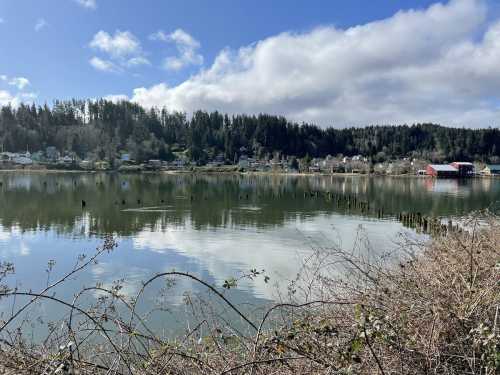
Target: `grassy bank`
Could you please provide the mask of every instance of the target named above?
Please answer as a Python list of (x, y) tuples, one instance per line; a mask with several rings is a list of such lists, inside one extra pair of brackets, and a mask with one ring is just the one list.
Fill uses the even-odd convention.
[[(245, 329), (237, 328), (215, 315), (207, 314), (182, 337), (175, 340), (164, 339), (147, 328), (147, 320), (135, 312), (141, 298), (127, 299), (121, 294), (119, 285), (109, 290), (99, 286), (93, 287), (106, 295), (91, 309), (81, 309), (76, 301), (62, 301), (52, 294), (50, 288), (38, 293), (24, 292), (35, 299), (49, 299), (68, 308), (68, 318), (56, 326), (43, 345), (32, 345), (27, 339), (4, 323), (0, 323), (0, 372), (13, 374), (64, 373), (75, 370), (81, 374), (400, 374), (492, 374), (500, 373), (500, 225), (496, 218), (469, 222), (470, 231), (445, 235), (425, 244), (416, 243), (408, 238), (402, 239), (401, 246), (404, 254), (396, 259), (387, 255), (378, 257), (340, 249), (318, 249), (315, 255), (305, 260), (301, 274), (289, 283), (287, 296), (281, 296), (283, 302), (247, 315), (225, 298), (224, 289), (237, 287), (238, 280), (227, 280), (224, 288), (216, 288), (193, 275), (175, 272), (156, 275), (144, 283), (143, 290), (154, 280), (165, 279), (173, 283), (178, 278), (187, 278), (201, 284), (238, 317)], [(81, 260), (77, 267), (59, 281), (63, 282), (115, 247), (113, 240), (109, 239), (93, 257)], [(5, 285), (0, 289), (1, 303), (22, 293)], [(13, 270), (4, 263), (0, 277), (0, 283)], [(254, 270), (243, 277), (253, 279), (266, 276)], [(118, 313), (117, 304), (127, 305), (129, 314)], [(99, 345), (93, 344), (90, 338), (98, 338)], [(191, 300), (191, 307), (200, 306)]]

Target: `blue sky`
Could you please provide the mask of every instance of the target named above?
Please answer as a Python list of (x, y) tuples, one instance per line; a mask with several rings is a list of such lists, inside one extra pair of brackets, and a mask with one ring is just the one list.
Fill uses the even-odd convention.
[[(492, 65), (484, 67), (487, 71), (471, 72), (472, 67), (452, 67), (467, 76), (462, 85), (442, 88), (443, 74), (436, 79), (436, 92), (445, 95), (472, 87), (470, 96), (458, 95), (438, 105), (435, 99), (422, 97), (433, 88), (424, 86), (414, 76), (410, 82), (408, 76), (421, 74), (426, 80), (449, 63), (449, 54), (459, 54), (471, 42), (479, 54), (496, 54), (498, 46), (484, 46), (485, 34), (494, 32), (499, 7), (493, 1), (469, 0), (444, 1), (440, 6), (429, 0), (341, 0), (333, 1), (257, 0), (251, 1), (209, 0), (0, 0), (0, 103), (36, 100), (40, 103), (69, 98), (93, 98), (111, 95), (125, 96), (146, 106), (156, 105), (189, 112), (199, 108), (237, 113), (275, 112), (299, 121), (310, 121), (325, 125), (361, 125), (377, 122), (439, 121), (459, 125), (462, 117), (465, 126), (495, 126), (498, 100), (490, 77), (480, 82), (472, 77), (491, 74)], [(421, 68), (430, 62), (436, 62), (428, 71), (414, 72), (411, 67)], [(403, 56), (399, 65), (384, 56)], [(403, 98), (396, 100), (386, 93), (399, 91)], [(366, 50), (365, 43), (379, 52), (381, 56)], [(330, 80), (319, 88), (312, 87), (314, 82), (326, 82)], [(343, 65), (360, 66), (359, 70), (346, 69)], [(381, 100), (385, 98), (383, 108), (371, 100)], [(422, 30), (423, 45), (415, 31)], [(407, 49), (412, 42), (416, 44), (414, 57), (413, 49)], [(360, 76), (369, 77), (353, 85)], [(326, 77), (317, 76), (321, 70)]]

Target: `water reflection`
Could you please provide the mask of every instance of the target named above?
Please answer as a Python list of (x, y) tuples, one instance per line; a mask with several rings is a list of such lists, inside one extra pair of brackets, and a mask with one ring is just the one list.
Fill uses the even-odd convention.
[[(295, 276), (303, 258), (309, 255), (315, 246), (352, 248), (360, 224), (365, 230), (374, 249), (386, 250), (394, 246), (393, 240), (403, 226), (389, 218), (366, 217), (338, 206), (321, 195), (317, 198), (305, 197), (305, 192), (318, 191), (356, 195), (388, 213), (418, 211), (425, 215), (459, 216), (488, 206), (500, 199), (500, 180), (479, 179), (463, 180), (437, 180), (417, 178), (369, 178), (360, 176), (328, 177), (209, 175), (32, 174), (24, 173), (0, 173), (0, 260), (13, 261), (18, 269), (14, 281), (19, 287), (39, 289), (47, 279), (46, 266), (48, 259), (54, 259), (57, 263), (51, 277), (56, 278), (72, 267), (78, 254), (92, 252), (106, 234), (116, 235), (119, 245), (117, 251), (104, 257), (101, 262), (57, 291), (59, 296), (70, 298), (83, 285), (91, 285), (100, 282), (109, 287), (115, 279), (125, 278), (123, 293), (130, 296), (136, 294), (142, 281), (155, 273), (174, 269), (191, 272), (220, 287), (224, 279), (253, 268), (266, 270), (274, 283), (279, 281), (283, 285)], [(229, 292), (235, 300), (254, 303), (275, 298), (275, 290), (261, 278), (254, 282), (243, 282), (238, 289)], [(184, 280), (169, 292), (169, 303), (173, 311), (177, 308), (182, 311), (183, 291), (201, 292), (199, 286)], [(151, 306), (157, 299), (161, 285), (157, 285), (146, 293), (145, 299)], [(0, 312), (12, 307), (0, 305)], [(163, 316), (159, 321), (166, 324)]]
[[(163, 228), (170, 225), (190, 226), (197, 230), (234, 226), (262, 228), (280, 226), (291, 220), (310, 217), (323, 213), (343, 212), (324, 199), (305, 199), (303, 193), (313, 191), (328, 191), (345, 194), (355, 194), (385, 212), (418, 211), (428, 215), (458, 215), (486, 207), (500, 199), (500, 181), (487, 179), (447, 180), (404, 178), (327, 177), (254, 176), (166, 175), (72, 174), (24, 174), (2, 173), (0, 177), (0, 220), (4, 228), (18, 227), (22, 231), (54, 230), (60, 233), (82, 236), (93, 234), (115, 233), (125, 236), (132, 236), (148, 228), (156, 227)], [(82, 200), (86, 204), (82, 210)]]

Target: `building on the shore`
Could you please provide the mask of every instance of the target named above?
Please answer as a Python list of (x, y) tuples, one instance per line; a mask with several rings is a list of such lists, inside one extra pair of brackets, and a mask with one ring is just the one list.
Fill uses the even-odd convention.
[(33, 162), (31, 158), (24, 155), (19, 155), (15, 157), (11, 160), (16, 164), (25, 166), (28, 165), (32, 165), (33, 163)]
[(80, 168), (84, 169), (85, 170), (89, 170), (93, 169), (94, 165), (94, 163), (90, 160), (81, 160), (79, 164)]
[(31, 159), (35, 162), (39, 163), (45, 161), (45, 157), (43, 151), (36, 151), (38, 152), (34, 152), (31, 156)]
[(486, 165), (486, 167), (485, 168), (481, 170), (481, 174), (484, 175), (488, 176), (495, 175), (500, 175), (500, 164), (489, 164), (491, 165)]
[(52, 162), (56, 162), (60, 157), (60, 152), (53, 146), (48, 146), (46, 149), (45, 154), (48, 161)]
[(0, 155), (0, 161), (7, 162), (12, 162), (14, 158), (18, 156), (17, 154), (9, 152), (1, 152)]
[(150, 159), (152, 160), (148, 160), (147, 167), (150, 169), (157, 170), (161, 169), (162, 165), (162, 161), (157, 159)]
[(57, 161), (57, 163), (61, 165), (71, 165), (74, 161), (74, 160), (71, 156), (67, 155), (60, 157)]
[(475, 172), (475, 168), (473, 164), (469, 162), (454, 162), (450, 164), (429, 164), (426, 169), (426, 174), (430, 176), (437, 177), (460, 178), (473, 177)]
[(109, 162), (100, 160), (101, 161), (96, 161), (94, 164), (96, 170), (109, 170), (110, 168)]
[(239, 158), (238, 165), (239, 168), (247, 169), (250, 165), (249, 159), (247, 155), (246, 154), (242, 154)]
[(445, 164), (429, 164), (426, 169), (427, 175), (435, 177), (458, 177), (459, 175), (459, 170), (451, 165)]
[(473, 164), (469, 162), (455, 162), (451, 163), (451, 166), (457, 169), (459, 177), (472, 177), (474, 174), (475, 169)]
[(120, 156), (120, 160), (123, 162), (127, 162), (131, 160), (130, 154), (128, 153), (122, 153)]

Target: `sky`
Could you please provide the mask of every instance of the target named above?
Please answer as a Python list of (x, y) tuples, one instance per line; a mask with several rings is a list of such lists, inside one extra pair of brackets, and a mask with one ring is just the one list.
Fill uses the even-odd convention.
[(172, 111), (216, 110), (232, 114), (241, 113), (251, 114), (266, 113), (286, 116), (290, 120), (337, 127), (431, 122), (460, 127), (499, 127), (500, 120), (500, 0), (452, 0), (439, 2), (428, 0), (168, 0), (0, 0), (0, 105), (35, 102), (52, 104), (54, 100), (107, 98), (111, 100), (129, 99), (146, 107), (165, 107)]

